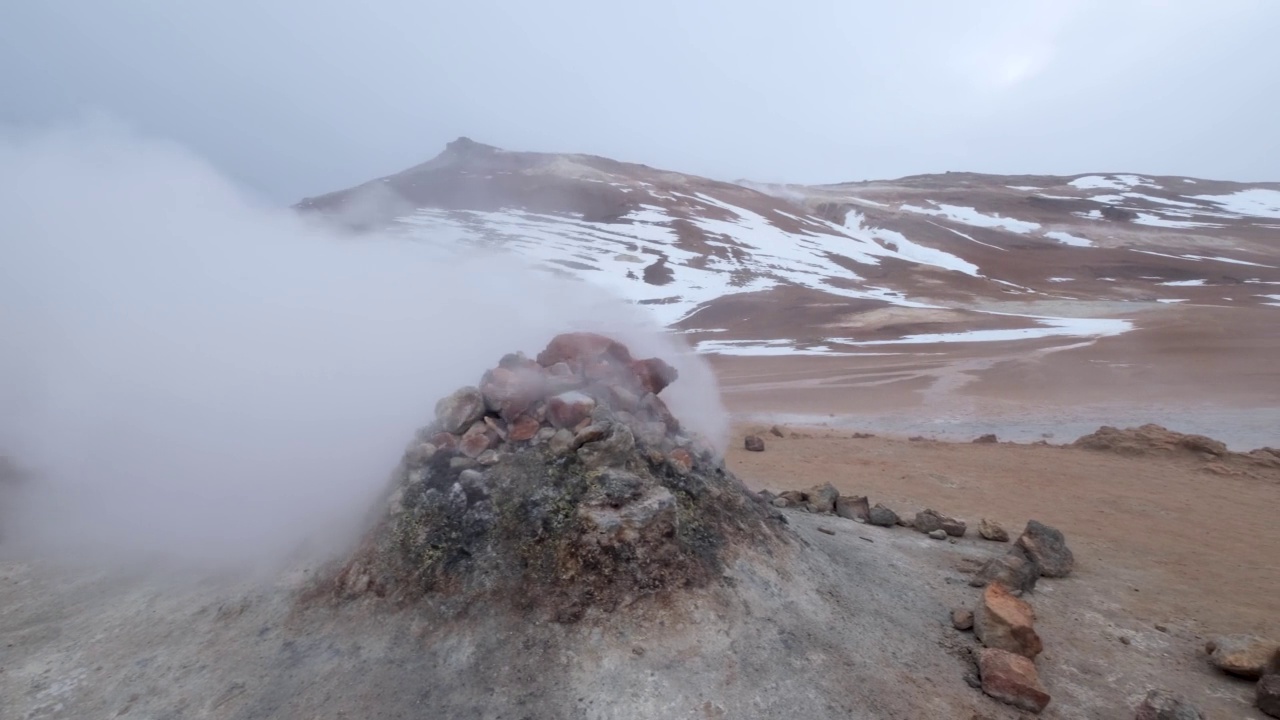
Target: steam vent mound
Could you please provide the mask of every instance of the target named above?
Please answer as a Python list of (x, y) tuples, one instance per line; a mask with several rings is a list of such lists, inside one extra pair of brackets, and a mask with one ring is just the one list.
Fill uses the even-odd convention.
[(634, 359), (624, 345), (602, 335), (578, 333), (556, 336), (535, 360), (518, 353), (507, 355), (474, 386), (464, 387), (437, 402), (434, 423), (419, 430), (397, 469), (384, 505), (377, 506), (370, 530), (353, 558), (338, 570), (329, 587), (339, 597), (373, 596), (407, 602), (429, 597), (462, 608), (485, 597), (560, 622), (574, 622), (591, 610), (610, 611), (644, 597), (704, 585), (719, 577), (727, 556), (743, 546), (763, 547), (780, 538), (780, 516), (725, 469), (723, 460), (704, 438), (685, 431), (660, 396), (678, 377), (677, 371), (661, 359)]

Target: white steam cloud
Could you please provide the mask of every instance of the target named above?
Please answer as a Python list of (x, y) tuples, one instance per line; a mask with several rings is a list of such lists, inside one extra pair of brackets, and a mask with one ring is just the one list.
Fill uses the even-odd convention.
[(713, 377), (705, 363), (644, 319), (643, 313), (579, 282), (559, 279), (504, 255), (472, 256), (390, 237), (343, 237), (278, 208), (260, 207), (197, 158), (173, 144), (142, 139), (112, 127), (84, 125), (34, 133), (4, 132), (0, 140), (0, 455), (9, 455), (36, 473), (19, 496), (1, 495), (0, 549), (6, 546), (108, 558), (170, 557), (190, 564), (280, 560), (306, 544), (331, 551), (363, 517), (416, 428), (430, 420), (436, 398), (473, 382), (506, 351), (538, 352), (555, 333), (579, 329), (602, 330), (630, 344), (637, 356), (660, 355), (677, 366), (682, 378), (663, 394), (683, 421), (719, 443), (726, 439), (726, 421)]

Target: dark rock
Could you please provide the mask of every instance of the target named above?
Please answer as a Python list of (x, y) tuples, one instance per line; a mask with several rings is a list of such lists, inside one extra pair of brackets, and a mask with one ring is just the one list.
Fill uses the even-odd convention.
[(1039, 565), (1041, 574), (1046, 577), (1059, 578), (1069, 575), (1074, 566), (1074, 556), (1067, 546), (1063, 534), (1058, 530), (1032, 519), (1027, 525), (1022, 535), (1016, 540), (1016, 545), (1024, 550), (1029, 558), (1033, 560)]
[(836, 501), (835, 506), (835, 512), (838, 516), (849, 519), (866, 521), (869, 517), (869, 502), (867, 497), (863, 496), (839, 496)]
[(1249, 679), (1258, 679), (1263, 675), (1280, 651), (1280, 644), (1251, 635), (1228, 635), (1214, 638), (1206, 644), (1206, 650), (1213, 665), (1224, 672)]
[(460, 389), (437, 402), (435, 409), (437, 422), (442, 430), (447, 433), (460, 434), (483, 417), (486, 407), (485, 400), (479, 388), (469, 386)]
[(1256, 705), (1264, 713), (1272, 717), (1280, 718), (1280, 673), (1264, 675), (1258, 683), (1256, 690)]
[(951, 618), (953, 626), (956, 630), (965, 631), (972, 629), (974, 625), (974, 616), (973, 612), (967, 609), (954, 609), (951, 613)]
[(931, 509), (927, 509), (916, 514), (913, 523), (913, 527), (919, 532), (926, 534), (931, 533), (942, 528), (942, 515)]
[(827, 483), (822, 485), (816, 485), (805, 492), (805, 500), (809, 504), (811, 512), (819, 514), (830, 514), (835, 512), (835, 508), (839, 493), (831, 484)]
[(876, 436), (873, 434), (862, 432), (856, 432), (850, 437), (853, 439), (866, 439), (873, 438)]
[(1019, 595), (1033, 591), (1041, 574), (1040, 567), (1019, 548), (1015, 547), (1003, 556), (993, 558), (983, 565), (970, 581), (971, 586), (982, 587), (995, 583), (1001, 583), (1012, 592)]
[(994, 434), (985, 434), (973, 440), (973, 443), (978, 444), (991, 444), (998, 443), (998, 437)]
[(897, 523), (898, 517), (895, 512), (881, 504), (877, 504), (870, 509), (867, 522), (870, 524), (883, 527), (892, 527)]
[(1000, 701), (1030, 712), (1040, 713), (1052, 699), (1040, 683), (1034, 663), (1024, 656), (998, 649), (986, 648), (979, 651), (978, 656), (979, 673), (983, 692)]
[(600, 490), (605, 502), (616, 507), (636, 499), (642, 494), (644, 485), (643, 479), (632, 473), (622, 470), (611, 468), (602, 471), (597, 480)]
[(747, 435), (744, 440), (744, 447), (747, 451), (758, 452), (763, 452), (765, 449), (764, 440), (758, 436), (752, 435)]
[(775, 425), (770, 428), (770, 433), (776, 437), (781, 438), (785, 438), (785, 433), (779, 426)]
[(1137, 709), (1134, 720), (1205, 720), (1204, 714), (1197, 708), (1182, 698), (1169, 691), (1160, 689), (1151, 689)]
[(941, 528), (947, 536), (958, 537), (962, 537), (966, 534), (967, 527), (966, 523), (955, 518), (948, 517), (944, 517), (942, 521)]
[(997, 523), (988, 519), (984, 518), (980, 521), (979, 530), (979, 535), (986, 540), (997, 542), (1009, 542), (1009, 537), (1007, 531)]

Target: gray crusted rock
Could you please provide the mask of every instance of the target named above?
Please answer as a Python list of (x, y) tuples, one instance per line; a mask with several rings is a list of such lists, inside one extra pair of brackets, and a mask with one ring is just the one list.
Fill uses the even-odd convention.
[(1046, 577), (1057, 578), (1068, 576), (1074, 566), (1074, 556), (1067, 546), (1063, 535), (1059, 530), (1034, 520), (1030, 520), (1021, 536), (1016, 540), (1016, 545), (1024, 550), (1029, 558), (1033, 560), (1039, 565), (1041, 574)]
[(1272, 717), (1280, 718), (1280, 673), (1263, 675), (1256, 688), (1256, 706), (1263, 712)]
[(1210, 662), (1216, 667), (1224, 672), (1249, 679), (1259, 679), (1280, 650), (1280, 644), (1251, 635), (1228, 635), (1214, 638), (1206, 644), (1206, 650), (1210, 655)]
[(946, 535), (954, 537), (963, 537), (967, 529), (966, 523), (955, 518), (947, 517), (943, 517), (941, 528)]
[(601, 440), (583, 445), (578, 451), (578, 457), (587, 468), (618, 467), (624, 465), (631, 457), (635, 448), (635, 439), (630, 429), (624, 425), (614, 425), (607, 437)]
[(1169, 691), (1161, 689), (1151, 689), (1137, 709), (1134, 720), (1205, 720), (1204, 714), (1197, 708), (1182, 698)]
[(891, 527), (897, 524), (898, 518), (897, 513), (879, 503), (870, 509), (868, 516), (868, 523), (874, 525), (884, 527)]
[(1040, 567), (1016, 546), (1006, 554), (989, 560), (970, 581), (970, 586), (981, 587), (997, 582), (1002, 584), (1014, 593), (1020, 595), (1033, 590), (1041, 574)]
[(835, 505), (840, 493), (830, 484), (826, 483), (822, 485), (816, 485), (805, 492), (806, 500), (809, 504), (811, 512), (821, 514), (830, 514), (835, 512)]
[(501, 456), (499, 452), (493, 449), (489, 449), (481, 453), (476, 459), (477, 463), (482, 466), (491, 466), (496, 464), (501, 461)]
[(775, 507), (780, 508), (787, 508), (792, 506), (792, 503), (788, 498), (779, 496), (771, 500), (771, 504)]
[(1009, 542), (1009, 537), (1007, 531), (997, 523), (988, 519), (984, 518), (980, 521), (979, 528), (979, 535), (984, 539), (996, 542)]
[(835, 512), (838, 516), (856, 521), (860, 520), (864, 521), (868, 519), (870, 510), (868, 498), (864, 496), (841, 496), (837, 498), (835, 505)]
[(939, 528), (928, 533), (926, 535), (932, 539), (939, 540), (945, 540), (947, 537), (947, 533), (943, 529)]
[(474, 423), (483, 417), (486, 407), (485, 400), (480, 390), (472, 385), (460, 389), (437, 402), (435, 410), (437, 421), (444, 432), (455, 434), (460, 434)]
[(644, 481), (638, 476), (624, 470), (610, 468), (601, 472), (597, 479), (600, 492), (606, 503), (618, 507), (639, 497), (643, 491)]
[(548, 446), (551, 452), (558, 455), (566, 454), (571, 451), (574, 434), (571, 430), (565, 429), (559, 429), (553, 433), (548, 442)]

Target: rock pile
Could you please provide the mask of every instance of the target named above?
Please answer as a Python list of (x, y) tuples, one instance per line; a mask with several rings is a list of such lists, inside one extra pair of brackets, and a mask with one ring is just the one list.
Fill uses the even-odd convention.
[(474, 386), (465, 387), (438, 402), (434, 422), (419, 431), (400, 463), (385, 501), (356, 555), (333, 573), (324, 589), (340, 599), (366, 595), (407, 600), (429, 595), (454, 599), (460, 607), (480, 596), (501, 597), (524, 609), (540, 608), (557, 621), (574, 621), (593, 608), (609, 610), (649, 594), (704, 584), (718, 576), (725, 551), (736, 539), (749, 537), (754, 545), (778, 536), (777, 512), (744, 487), (706, 440), (686, 430), (658, 396), (679, 374), (661, 359), (633, 359), (627, 347), (602, 335), (577, 333), (558, 336), (533, 360), (519, 353), (506, 356)]

